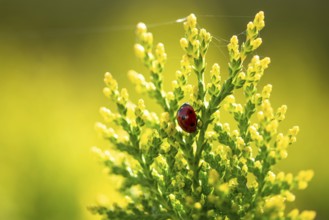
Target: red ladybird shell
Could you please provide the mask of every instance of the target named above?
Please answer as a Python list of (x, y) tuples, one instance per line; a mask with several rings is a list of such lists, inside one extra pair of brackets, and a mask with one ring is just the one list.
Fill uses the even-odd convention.
[(196, 131), (197, 127), (197, 117), (195, 112), (192, 106), (187, 103), (184, 103), (179, 109), (176, 116), (179, 126), (185, 131), (189, 133), (192, 133)]

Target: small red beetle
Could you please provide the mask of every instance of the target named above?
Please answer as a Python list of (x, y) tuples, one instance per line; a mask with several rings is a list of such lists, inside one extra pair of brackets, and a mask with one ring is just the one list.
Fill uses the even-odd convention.
[(185, 131), (189, 133), (192, 133), (196, 131), (197, 127), (197, 117), (195, 112), (192, 106), (187, 103), (184, 103), (179, 109), (176, 116), (179, 126)]

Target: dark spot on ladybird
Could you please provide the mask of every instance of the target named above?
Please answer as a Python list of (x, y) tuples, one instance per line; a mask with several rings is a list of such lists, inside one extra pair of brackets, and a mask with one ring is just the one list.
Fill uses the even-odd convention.
[(194, 125), (196, 124), (192, 122), (190, 125), (192, 127), (196, 126)]
[(182, 116), (182, 120), (186, 120), (187, 117), (184, 115)]
[(194, 112), (192, 110), (188, 110), (188, 114), (192, 114)]

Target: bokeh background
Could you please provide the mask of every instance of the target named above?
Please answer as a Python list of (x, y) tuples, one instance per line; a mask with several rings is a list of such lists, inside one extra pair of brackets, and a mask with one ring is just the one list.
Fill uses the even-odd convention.
[[(133, 51), (135, 24), (142, 21), (149, 25), (157, 41), (165, 44), (169, 59), (165, 75), (168, 89), (182, 53), (178, 42), (183, 33), (182, 24), (175, 23), (176, 19), (184, 17), (193, 11), (198, 17), (198, 22), (215, 36), (209, 55), (208, 63), (219, 62), (224, 68), (227, 63), (226, 43), (232, 34), (240, 34), (259, 9), (265, 11), (266, 27), (261, 34), (264, 43), (258, 52), (261, 56), (270, 56), (272, 62), (263, 80), (263, 84), (270, 82), (273, 86), (272, 104), (277, 107), (282, 104), (288, 104), (287, 120), (281, 125), (282, 131), (298, 123), (301, 129), (297, 143), (290, 148), (288, 159), (279, 163), (276, 169), (296, 173), (300, 170), (311, 168), (315, 170), (315, 177), (306, 191), (296, 191), (297, 198), (292, 207), (317, 210), (318, 219), (329, 219), (328, 160), (329, 149), (328, 142), (328, 64), (329, 53), (328, 6), (326, 1), (288, 1), (282, 0), (270, 1), (222, 0), (184, 1), (84, 0), (62, 0), (54, 1), (32, 0), (0, 0), (0, 183), (0, 220), (94, 220), (99, 218), (88, 213), (86, 206), (94, 203), (99, 196), (104, 194), (114, 201), (119, 200), (113, 189), (117, 183), (102, 172), (102, 167), (89, 149), (93, 145), (106, 146), (94, 133), (94, 123), (101, 119), (98, 113), (99, 106), (110, 105), (102, 94), (104, 72), (109, 71), (118, 79), (120, 87), (128, 87), (134, 101), (140, 96), (134, 93), (126, 74), (129, 69), (145, 70), (134, 56)], [(158, 110), (157, 106), (148, 102), (151, 108)]]

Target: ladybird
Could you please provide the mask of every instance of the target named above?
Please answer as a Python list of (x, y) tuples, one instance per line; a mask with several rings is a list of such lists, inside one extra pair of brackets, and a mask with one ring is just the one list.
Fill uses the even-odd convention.
[(197, 129), (197, 117), (195, 112), (192, 106), (187, 103), (184, 103), (179, 109), (176, 116), (179, 126), (185, 131), (189, 133), (192, 133), (196, 131)]

